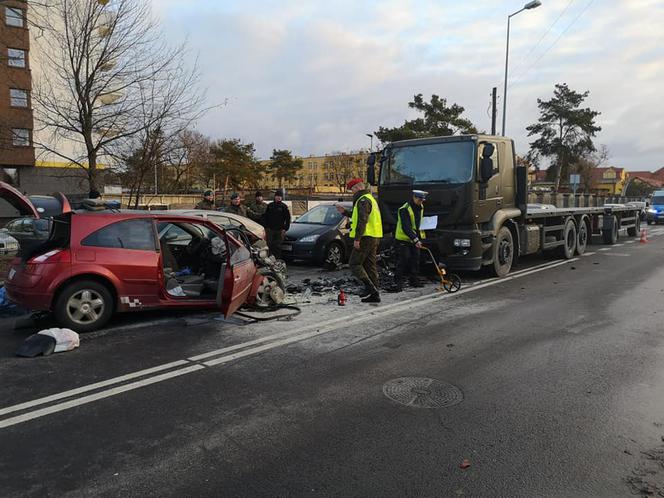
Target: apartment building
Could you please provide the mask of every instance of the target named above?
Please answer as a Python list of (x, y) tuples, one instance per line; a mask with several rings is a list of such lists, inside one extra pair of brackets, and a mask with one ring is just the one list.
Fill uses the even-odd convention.
[[(361, 151), (354, 151), (346, 153), (337, 152), (320, 156), (299, 157), (303, 162), (303, 166), (293, 181), (284, 182), (283, 186), (288, 189), (307, 189), (312, 192), (323, 193), (339, 193), (345, 191), (345, 182), (354, 177), (364, 177), (366, 170), (366, 160), (369, 152)], [(265, 188), (276, 188), (280, 185), (277, 179), (268, 176), (265, 181)]]
[(33, 115), (31, 97), (32, 85), (30, 55), (30, 39), (27, 16), (27, 2), (19, 0), (5, 0), (0, 3), (0, 170), (0, 175), (4, 180), (16, 183), (22, 169), (35, 167), (35, 153), (33, 145)]

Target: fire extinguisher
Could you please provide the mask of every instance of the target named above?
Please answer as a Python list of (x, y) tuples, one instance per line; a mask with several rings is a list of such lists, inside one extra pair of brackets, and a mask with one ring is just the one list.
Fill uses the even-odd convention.
[(341, 306), (345, 306), (346, 302), (346, 296), (343, 290), (344, 289), (340, 289), (338, 296), (338, 305)]

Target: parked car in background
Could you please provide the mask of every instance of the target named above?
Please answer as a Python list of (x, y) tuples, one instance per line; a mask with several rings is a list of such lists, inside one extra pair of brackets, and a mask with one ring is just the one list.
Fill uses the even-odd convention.
[(180, 210), (174, 210), (164, 211), (166, 213), (190, 216), (195, 216), (207, 219), (224, 228), (232, 228), (234, 227), (244, 229), (252, 234), (257, 238), (265, 240), (265, 231), (263, 226), (256, 222), (248, 218), (236, 214), (217, 211), (189, 209), (182, 209)]
[(6, 228), (2, 228), (4, 229), (0, 229), (0, 255), (12, 255), (16, 253), (19, 248), (18, 241), (14, 237), (10, 236)]
[(652, 224), (656, 224), (664, 221), (664, 190), (660, 190), (654, 192), (652, 197), (650, 201), (650, 205), (647, 211), (647, 222)]
[[(309, 210), (292, 223), (286, 234), (282, 249), (282, 256), (287, 259), (296, 259), (312, 261), (318, 263), (328, 262), (337, 265), (348, 260), (352, 246), (349, 236), (349, 219), (338, 212), (334, 204), (321, 204)], [(346, 202), (340, 204), (349, 211), (352, 207), (352, 203)]]
[[(248, 247), (209, 219), (172, 213), (101, 211), (67, 211), (46, 219), (42, 218), (28, 198), (8, 185), (0, 182), (0, 195), (19, 211), (23, 218), (13, 225), (22, 229), (18, 233), (7, 232), (19, 242), (19, 252), (8, 273), (6, 288), (9, 299), (26, 309), (52, 311), (60, 326), (83, 332), (101, 328), (114, 313), (153, 309), (194, 309), (219, 307), (227, 317), (246, 303), (253, 303), (265, 285), (265, 277), (258, 269)], [(22, 231), (25, 220), (34, 225), (35, 229)], [(49, 231), (42, 230), (42, 222), (48, 222)]]

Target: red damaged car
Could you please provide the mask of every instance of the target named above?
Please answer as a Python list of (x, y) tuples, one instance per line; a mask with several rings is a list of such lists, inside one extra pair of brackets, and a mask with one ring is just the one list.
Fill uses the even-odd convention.
[(105, 209), (100, 211), (72, 210), (64, 197), (56, 198), (60, 203), (60, 214), (44, 217), (44, 211), (11, 186), (0, 182), (0, 196), (24, 216), (7, 224), (10, 234), (19, 240), (20, 252), (13, 262), (6, 280), (7, 295), (14, 302), (26, 309), (52, 311), (59, 325), (81, 332), (91, 331), (101, 327), (117, 312), (170, 308), (189, 309), (218, 307), (227, 317), (245, 304), (253, 304), (267, 297), (280, 298), (275, 275), (257, 268), (254, 250), (242, 236), (199, 217), (126, 211), (122, 212)]

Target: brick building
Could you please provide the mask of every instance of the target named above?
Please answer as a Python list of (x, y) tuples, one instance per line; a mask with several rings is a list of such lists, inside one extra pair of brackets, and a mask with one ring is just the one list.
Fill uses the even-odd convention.
[(35, 166), (35, 154), (32, 137), (33, 131), (33, 115), (31, 97), (32, 86), (30, 60), (30, 38), (27, 17), (27, 2), (19, 0), (6, 0), (0, 3), (0, 166), (3, 179), (16, 182), (21, 169)]

